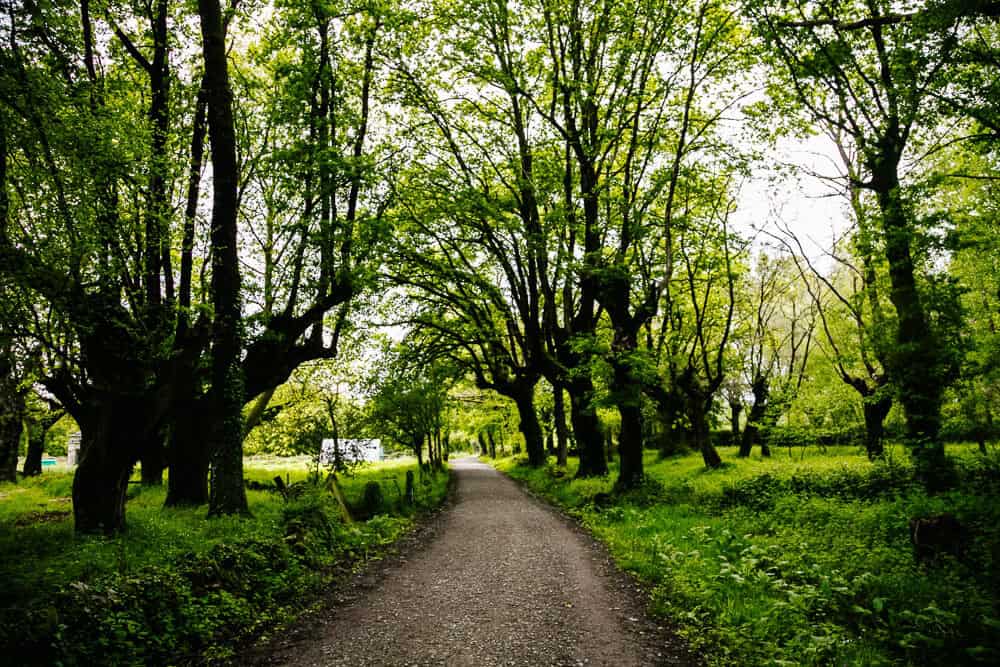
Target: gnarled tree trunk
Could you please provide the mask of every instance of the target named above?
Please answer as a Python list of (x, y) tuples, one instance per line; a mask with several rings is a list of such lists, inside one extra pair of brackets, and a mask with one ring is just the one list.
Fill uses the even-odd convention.
[(576, 379), (567, 387), (570, 398), (570, 417), (577, 446), (579, 459), (579, 466), (575, 477), (582, 478), (603, 476), (608, 474), (607, 462), (603, 450), (603, 441), (596, 409), (592, 403), (594, 388), (589, 376), (582, 379)]
[(125, 504), (128, 481), (138, 456), (136, 444), (149, 437), (150, 423), (146, 402), (141, 398), (102, 395), (93, 399), (76, 418), (81, 428), (80, 460), (74, 478), (72, 495), (76, 531), (80, 533), (100, 533), (112, 535), (125, 530)]
[(884, 421), (892, 407), (892, 399), (890, 395), (879, 399), (871, 400), (866, 396), (863, 407), (865, 426), (865, 445), (868, 458), (873, 461), (884, 457)]
[(179, 407), (190, 406), (188, 410), (180, 410), (171, 430), (171, 442), (168, 451), (169, 466), (168, 489), (165, 506), (194, 506), (208, 503), (209, 454), (205, 431), (205, 417), (200, 403), (186, 402)]
[(752, 391), (754, 400), (749, 412), (747, 422), (743, 432), (738, 456), (745, 458), (750, 455), (754, 445), (761, 441), (762, 453), (765, 446), (761, 439), (761, 426), (763, 425), (768, 405), (769, 391), (769, 386), (767, 378), (755, 378), (752, 384)]
[(944, 479), (946, 465), (943, 442), (940, 437), (942, 394), (945, 382), (940, 353), (917, 288), (911, 245), (915, 233), (904, 207), (898, 173), (903, 140), (899, 136), (899, 126), (888, 127), (879, 147), (880, 151), (868, 161), (872, 174), (872, 188), (875, 192), (881, 218), (891, 286), (890, 297), (898, 317), (895, 348), (890, 358), (892, 376), (900, 389), (900, 399), (906, 415), (906, 439), (915, 461), (917, 473), (929, 489), (940, 488)]
[(708, 417), (711, 409), (712, 397), (690, 397), (687, 402), (688, 410), (688, 416), (691, 422), (691, 433), (693, 444), (703, 456), (703, 461), (706, 467), (714, 469), (720, 467), (722, 463), (721, 458), (711, 441)]
[(618, 446), (620, 466), (615, 488), (620, 491), (634, 488), (642, 482), (644, 476), (643, 453), (643, 423), (641, 409), (641, 386), (633, 377), (626, 363), (615, 363), (612, 389), (619, 397), (617, 405), (621, 421)]
[(555, 387), (553, 396), (554, 400), (553, 416), (555, 423), (556, 449), (557, 465), (563, 467), (567, 464), (568, 446), (568, 434), (567, 430), (564, 391), (561, 386)]
[(520, 430), (525, 440), (529, 466), (540, 466), (544, 464), (546, 459), (542, 432), (534, 404), (534, 384), (518, 388), (513, 397), (518, 410), (520, 421)]

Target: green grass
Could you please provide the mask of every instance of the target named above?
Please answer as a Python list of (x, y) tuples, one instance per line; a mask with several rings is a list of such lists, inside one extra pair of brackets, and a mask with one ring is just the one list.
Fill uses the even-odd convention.
[[(553, 475), (553, 468), (531, 469), (515, 458), (496, 461), (498, 467), (577, 516), (609, 549), (620, 566), (638, 576), (652, 589), (653, 613), (672, 619), (695, 646), (705, 652), (713, 664), (782, 665), (996, 664), (1000, 658), (1000, 615), (997, 605), (1000, 510), (997, 482), (1000, 458), (980, 459), (965, 446), (953, 448), (966, 481), (964, 488), (929, 497), (913, 483), (911, 471), (900, 452), (894, 452), (888, 464), (871, 465), (855, 448), (777, 452), (772, 459), (737, 460), (734, 449), (723, 448), (724, 468), (707, 471), (696, 454), (661, 460), (650, 452), (645, 460), (650, 483), (601, 509), (593, 505), (594, 494), (611, 491), (616, 470), (606, 479), (574, 480), (575, 459), (564, 477)], [(975, 536), (960, 561), (946, 556), (929, 565), (915, 561), (909, 535), (909, 518), (952, 511)]]
[[(48, 471), (15, 484), (0, 485), (0, 607), (0, 645), (29, 636), (50, 646), (59, 643), (58, 634), (73, 634), (78, 628), (57, 629), (73, 615), (62, 607), (88, 609), (96, 604), (102, 633), (116, 627), (115, 614), (120, 615), (123, 637), (118, 644), (98, 647), (109, 661), (120, 660), (116, 650), (131, 651), (129, 633), (151, 615), (139, 607), (151, 604), (144, 592), (128, 603), (119, 600), (130, 584), (166, 576), (170, 582), (188, 577), (193, 583), (227, 568), (238, 570), (240, 559), (264, 558), (258, 569), (264, 581), (248, 583), (268, 590), (267, 599), (257, 599), (222, 613), (241, 593), (220, 597), (214, 609), (187, 599), (196, 586), (172, 592), (179, 598), (168, 604), (171, 621), (180, 613), (188, 635), (197, 635), (190, 643), (204, 655), (225, 656), (232, 648), (231, 642), (262, 631), (294, 613), (329, 582), (331, 574), (375, 556), (411, 526), (417, 513), (440, 505), (447, 492), (447, 474), (430, 477), (416, 485), (414, 508), (400, 502), (407, 470), (416, 470), (415, 459), (405, 459), (368, 465), (338, 477), (348, 505), (360, 505), (366, 483), (374, 480), (381, 485), (386, 504), (381, 516), (349, 526), (341, 525), (331, 496), (325, 492), (307, 492), (305, 497), (286, 502), (279, 493), (248, 490), (251, 519), (228, 517), (206, 519), (206, 508), (163, 508), (166, 488), (131, 486), (127, 510), (127, 530), (121, 537), (78, 536), (73, 533), (70, 501), (72, 478), (69, 472)], [(293, 483), (305, 480), (309, 473), (308, 458), (246, 460), (246, 478), (264, 482), (278, 475)], [(159, 653), (135, 653), (136, 664), (163, 662), (171, 647), (162, 646)], [(85, 664), (94, 658), (66, 654), (66, 646), (56, 646), (51, 655), (72, 664)], [(171, 629), (148, 633), (169, 640)], [(228, 584), (223, 582), (212, 587), (223, 592)], [(49, 619), (55, 608), (59, 622)]]

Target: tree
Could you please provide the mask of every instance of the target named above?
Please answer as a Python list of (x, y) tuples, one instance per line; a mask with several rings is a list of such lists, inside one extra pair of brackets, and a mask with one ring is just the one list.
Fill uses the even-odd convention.
[(399, 444), (413, 451), (422, 467), (424, 446), (426, 442), (429, 463), (434, 468), (440, 468), (444, 459), (443, 443), (447, 436), (445, 422), (449, 391), (454, 382), (454, 368), (439, 363), (428, 367), (412, 363), (414, 359), (398, 351), (387, 361), (382, 376), (374, 379), (369, 419)]
[[(159, 309), (142, 286), (160, 282), (160, 242), (155, 210), (156, 183), (139, 184), (131, 175), (133, 165), (155, 163), (163, 143), (146, 144), (135, 132), (151, 120), (138, 113), (143, 107), (128, 98), (129, 85), (114, 85), (132, 79), (130, 68), (145, 61), (123, 30), (114, 30), (115, 16), (108, 14), (109, 31), (98, 33), (105, 44), (111, 40), (122, 43), (121, 57), (100, 70), (96, 65), (95, 30), (88, 2), (78, 6), (29, 4), (10, 12), (8, 48), (3, 51), (4, 67), (0, 90), (10, 141), (7, 151), (17, 169), (6, 171), (2, 187), (17, 193), (5, 212), (0, 240), (0, 262), (7, 280), (45, 302), (69, 330), (61, 366), (44, 379), (47, 387), (76, 419), (83, 431), (82, 459), (74, 480), (74, 513), (77, 531), (115, 533), (123, 528), (126, 481), (138, 455), (137, 444), (147, 442), (151, 431), (163, 420), (166, 407), (158, 374), (165, 357), (166, 329)], [(142, 19), (161, 20), (166, 4), (150, 5)], [(167, 48), (159, 41), (153, 50)], [(150, 224), (134, 225), (141, 218)]]
[[(894, 402), (886, 360), (890, 343), (887, 334), (890, 325), (881, 300), (881, 283), (870, 243), (870, 232), (864, 219), (859, 216), (855, 236), (860, 262), (858, 266), (848, 258), (839, 255), (835, 248), (826, 254), (835, 260), (840, 270), (830, 276), (824, 275), (807, 255), (800, 241), (785, 226), (778, 238), (792, 258), (816, 310), (838, 377), (861, 397), (865, 428), (865, 447), (870, 461), (882, 458), (884, 451), (884, 422)], [(853, 198), (856, 214), (863, 214), (858, 200)]]
[(948, 87), (948, 66), (954, 56), (961, 26), (965, 23), (963, 9), (922, 5), (905, 15), (893, 12), (887, 4), (873, 1), (862, 6), (816, 6), (803, 2), (777, 7), (767, 2), (747, 5), (782, 77), (772, 89), (777, 100), (793, 101), (813, 121), (840, 132), (857, 148), (864, 171), (854, 185), (872, 194), (891, 284), (889, 296), (897, 315), (895, 346), (887, 361), (906, 414), (908, 441), (920, 474), (930, 488), (940, 485), (945, 467), (943, 446), (940, 436), (940, 406), (949, 371), (940, 340), (928, 311), (933, 307), (918, 286), (921, 258), (914, 256), (920, 234), (916, 205), (905, 178), (904, 159), (923, 131), (933, 130), (933, 98)]
[(691, 187), (684, 198), (684, 223), (674, 226), (671, 242), (676, 251), (664, 291), (663, 316), (647, 329), (647, 347), (652, 351), (658, 367), (655, 380), (646, 384), (645, 391), (656, 404), (664, 424), (676, 437), (678, 420), (683, 417), (687, 423), (686, 439), (701, 453), (706, 467), (715, 468), (721, 466), (721, 458), (711, 441), (709, 421), (716, 395), (726, 378), (726, 360), (729, 350), (736, 304), (736, 288), (739, 276), (738, 255), (742, 252), (739, 239), (729, 231), (728, 220), (733, 211), (733, 204), (725, 186), (703, 188)]
[(39, 396), (37, 391), (28, 396), (28, 408), (25, 422), (28, 433), (28, 445), (21, 473), (24, 477), (40, 475), (42, 471), (42, 459), (46, 437), (50, 429), (67, 413), (48, 398)]
[(239, 261), (237, 243), (237, 191), (239, 172), (236, 156), (236, 139), (232, 108), (232, 91), (229, 80), (224, 24), (218, 0), (199, 0), (198, 7), (201, 26), (204, 66), (204, 84), (213, 171), (213, 199), (211, 228), (212, 274), (211, 291), (214, 314), (212, 337), (211, 399), (214, 417), (208, 437), (212, 453), (210, 515), (249, 514), (243, 480), (243, 435), (242, 414), (245, 387), (240, 361), (243, 340), (242, 331)]
[(26, 410), (26, 392), (18, 368), (18, 361), (15, 355), (13, 339), (0, 332), (0, 394), (3, 398), (3, 405), (0, 409), (0, 482), (17, 482), (16, 470), (21, 442), (23, 420)]
[(752, 290), (748, 301), (749, 321), (745, 335), (740, 343), (746, 378), (752, 397), (746, 425), (740, 442), (739, 457), (749, 456), (755, 444), (759, 443), (762, 456), (771, 456), (767, 441), (768, 434), (793, 401), (804, 379), (813, 341), (818, 309), (807, 294), (804, 305), (796, 274), (788, 263), (762, 253), (757, 258), (756, 269), (749, 286)]

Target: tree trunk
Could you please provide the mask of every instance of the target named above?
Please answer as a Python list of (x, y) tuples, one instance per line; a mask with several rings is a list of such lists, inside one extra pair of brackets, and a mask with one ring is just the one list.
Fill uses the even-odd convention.
[(534, 404), (534, 385), (529, 388), (523, 388), (518, 392), (514, 399), (517, 407), (520, 420), (520, 430), (525, 440), (528, 457), (528, 465), (533, 466), (542, 466), (546, 460), (542, 432)]
[(897, 312), (896, 346), (891, 356), (892, 376), (900, 388), (900, 400), (905, 412), (907, 429), (906, 440), (914, 459), (917, 473), (928, 489), (935, 490), (942, 485), (946, 468), (943, 443), (940, 437), (940, 412), (942, 392), (945, 384), (941, 358), (934, 334), (929, 325), (916, 283), (910, 246), (914, 233), (903, 204), (897, 172), (901, 140), (893, 134), (895, 128), (889, 128), (880, 146), (881, 150), (870, 165), (883, 227), (891, 287), (890, 298)]
[(567, 388), (570, 398), (570, 416), (579, 458), (579, 465), (576, 477), (583, 478), (604, 476), (608, 474), (607, 462), (603, 450), (603, 441), (599, 420), (592, 402), (594, 389), (590, 376), (583, 379), (576, 379)]
[(163, 474), (166, 464), (166, 452), (165, 448), (166, 430), (161, 428), (154, 431), (142, 446), (140, 457), (141, 482), (143, 486), (163, 486)]
[(128, 481), (137, 457), (135, 443), (144, 441), (149, 435), (150, 424), (141, 400), (122, 397), (102, 396), (94, 399), (86, 414), (78, 417), (81, 433), (80, 461), (74, 476), (72, 493), (75, 527), (77, 533), (101, 533), (112, 536), (125, 530), (125, 504)]
[[(15, 392), (5, 397), (5, 404), (0, 407), (0, 482), (17, 482), (17, 464), (22, 431), (22, 423), (23, 409), (19, 411), (17, 405), (19, 393)], [(19, 401), (23, 404), (23, 400)]]
[(731, 442), (735, 445), (740, 444), (740, 418), (743, 408), (743, 404), (737, 401), (729, 402), (730, 412)]
[(65, 413), (61, 410), (47, 410), (40, 416), (28, 420), (27, 426), (28, 430), (28, 447), (24, 464), (22, 470), (22, 476), (35, 476), (41, 474), (42, 470), (41, 462), (43, 457), (46, 435), (55, 423), (59, 421)]
[(568, 449), (568, 435), (567, 430), (564, 391), (562, 387), (556, 387), (554, 390), (554, 407), (553, 411), (555, 424), (557, 465), (561, 467), (565, 467), (567, 463)]
[(863, 407), (865, 426), (865, 445), (868, 458), (872, 461), (884, 458), (884, 421), (892, 406), (892, 399), (889, 395), (877, 400), (870, 400), (867, 396), (864, 400)]
[(208, 503), (209, 453), (203, 430), (206, 417), (203, 407), (182, 413), (184, 416), (176, 420), (171, 431), (171, 444), (168, 451), (169, 463), (168, 490), (165, 506), (180, 506), (196, 506)]
[(477, 433), (477, 439), (481, 455), (486, 457), (489, 453), (489, 449), (484, 435), (482, 431)]
[(711, 399), (700, 397), (692, 397), (687, 401), (688, 407), (688, 415), (691, 422), (691, 434), (694, 446), (702, 453), (704, 463), (707, 468), (714, 469), (720, 467), (722, 463), (721, 458), (711, 441), (708, 417), (711, 407)]
[(622, 491), (637, 487), (643, 480), (644, 475), (643, 460), (643, 435), (641, 407), (641, 386), (633, 377), (625, 362), (615, 362), (614, 367), (612, 390), (618, 397), (617, 406), (621, 421), (618, 446), (620, 463), (619, 474), (615, 484), (615, 490)]
[[(768, 405), (769, 387), (766, 379), (758, 378), (752, 384), (753, 402), (748, 415), (747, 422), (742, 435), (738, 456), (742, 458), (749, 457), (754, 446), (760, 439), (760, 428), (765, 418)], [(762, 443), (762, 454), (764, 446)]]
[[(169, 468), (168, 489), (165, 505), (173, 507), (203, 505), (209, 502), (208, 486), (210, 454), (206, 428), (210, 423), (210, 408), (209, 397), (200, 393), (200, 384), (193, 359), (178, 359), (178, 367), (173, 387), (174, 391), (171, 413), (169, 419), (169, 441), (166, 454), (167, 464)], [(184, 349), (188, 354), (197, 348), (192, 345)]]
[(242, 334), (239, 263), (237, 241), (237, 189), (239, 170), (236, 155), (236, 143), (223, 23), (219, 0), (198, 0), (203, 45), (204, 71), (213, 175), (213, 203), (211, 229), (212, 269), (211, 289), (214, 314), (212, 337), (212, 406), (210, 515), (249, 514), (243, 478), (243, 442), (242, 410), (244, 403), (244, 380), (240, 364)]
[(22, 476), (36, 476), (41, 474), (42, 470), (42, 459), (44, 451), (45, 438), (47, 430), (42, 427), (42, 424), (35, 423), (28, 426), (28, 434), (29, 438), (26, 456), (22, 469)]
[[(26, 412), (26, 400), (25, 393), (20, 386), (21, 382), (15, 373), (16, 364), (13, 347), (8, 337), (0, 342), (0, 482), (17, 482), (17, 464), (24, 420)], [(5, 224), (4, 220), (0, 219), (0, 224)], [(0, 186), (4, 186), (0, 180)]]
[(664, 458), (678, 454), (688, 449), (688, 440), (686, 430), (681, 423), (684, 401), (683, 397), (674, 391), (669, 392), (663, 391), (659, 389), (650, 397), (655, 401), (657, 418), (662, 430), (658, 437), (660, 458)]

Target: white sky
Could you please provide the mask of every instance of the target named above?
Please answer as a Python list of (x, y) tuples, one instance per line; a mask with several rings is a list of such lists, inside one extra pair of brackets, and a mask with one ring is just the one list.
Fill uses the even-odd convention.
[(756, 172), (751, 180), (745, 183), (741, 191), (738, 210), (733, 214), (734, 225), (737, 230), (748, 235), (753, 235), (753, 229), (778, 222), (789, 227), (800, 239), (809, 254), (821, 255), (823, 249), (829, 250), (832, 240), (842, 235), (850, 226), (847, 201), (842, 194), (835, 192), (833, 184), (812, 175), (836, 176), (839, 172), (837, 151), (832, 141), (823, 136), (814, 136), (806, 139), (782, 139), (766, 158), (766, 163), (785, 164), (792, 168), (780, 173), (765, 167)]

